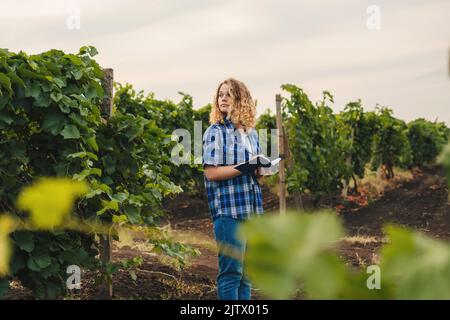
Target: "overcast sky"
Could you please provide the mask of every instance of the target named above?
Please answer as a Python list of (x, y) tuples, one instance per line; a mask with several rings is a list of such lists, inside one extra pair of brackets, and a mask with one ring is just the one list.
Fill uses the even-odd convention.
[[(360, 98), (367, 110), (372, 110), (377, 103), (391, 107), (397, 117), (408, 120), (420, 117), (443, 120), (450, 124), (450, 80), (448, 72), (448, 57), (450, 46), (450, 0), (399, 1), (335, 0), (329, 1), (307, 0), (303, 1), (235, 0), (224, 1), (182, 0), (129, 1), (45, 0), (37, 1), (0, 0), (0, 46), (16, 52), (22, 50), (32, 54), (55, 48), (74, 53), (83, 45), (94, 45), (100, 53), (96, 58), (103, 67), (113, 67), (116, 81), (132, 83), (137, 89), (155, 93), (157, 98), (178, 101), (178, 91), (192, 94), (196, 108), (209, 103), (219, 82), (231, 76), (245, 82), (258, 104), (259, 114), (267, 108), (274, 109), (276, 93), (281, 93), (280, 84), (293, 83), (305, 89), (313, 101), (320, 99), (322, 90), (328, 90), (335, 95), (334, 110), (339, 111), (347, 102)], [(380, 14), (368, 9), (372, 5), (378, 6)], [(76, 27), (78, 9), (80, 13), (80, 29)]]

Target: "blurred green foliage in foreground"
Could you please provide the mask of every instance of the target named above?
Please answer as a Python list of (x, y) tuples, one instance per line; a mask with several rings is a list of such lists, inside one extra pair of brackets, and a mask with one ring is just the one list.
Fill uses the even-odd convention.
[[(244, 225), (239, 233), (247, 239), (246, 271), (256, 287), (261, 289), (266, 297), (280, 299), (290, 298), (299, 287), (302, 294), (311, 299), (450, 299), (450, 244), (435, 240), (413, 231), (390, 225), (384, 228), (388, 241), (383, 246), (380, 253), (380, 265), (362, 270), (355, 270), (346, 265), (339, 257), (335, 249), (344, 235), (342, 226), (338, 217), (332, 212), (319, 212), (312, 214), (303, 214), (291, 212), (284, 216), (270, 216), (254, 218)], [(377, 276), (380, 281), (377, 285)]]

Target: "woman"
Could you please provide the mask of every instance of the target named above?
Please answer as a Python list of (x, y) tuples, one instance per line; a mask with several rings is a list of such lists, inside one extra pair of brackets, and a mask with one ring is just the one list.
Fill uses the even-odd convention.
[[(203, 163), (207, 196), (214, 227), (214, 233), (219, 249), (219, 270), (217, 278), (217, 289), (218, 298), (222, 300), (249, 300), (251, 296), (251, 285), (244, 273), (244, 256), (246, 248), (245, 240), (238, 240), (236, 233), (238, 226), (248, 218), (263, 213), (261, 189), (258, 182), (259, 172), (255, 172), (251, 175), (242, 175), (240, 171), (234, 168), (238, 164), (248, 160), (254, 155), (259, 154), (260, 148), (255, 126), (256, 107), (249, 91), (243, 83), (233, 78), (229, 78), (221, 83), (217, 89), (210, 115), (210, 126), (205, 132), (203, 139)], [(239, 254), (228, 255), (224, 253), (224, 248), (230, 248)]]

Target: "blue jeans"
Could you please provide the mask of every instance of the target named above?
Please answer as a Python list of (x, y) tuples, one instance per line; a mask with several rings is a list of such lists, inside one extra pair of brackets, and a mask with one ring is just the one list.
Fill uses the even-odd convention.
[[(219, 270), (217, 278), (217, 292), (219, 300), (250, 300), (251, 296), (251, 284), (245, 276), (244, 273), (244, 259), (246, 247), (246, 242), (237, 239), (236, 233), (238, 226), (243, 221), (229, 217), (217, 217), (214, 221), (214, 233), (216, 241), (218, 244), (219, 252), (218, 256), (219, 260)], [(239, 258), (235, 257), (231, 257), (221, 253), (220, 251), (224, 246), (228, 246), (232, 248), (235, 253), (239, 253)]]

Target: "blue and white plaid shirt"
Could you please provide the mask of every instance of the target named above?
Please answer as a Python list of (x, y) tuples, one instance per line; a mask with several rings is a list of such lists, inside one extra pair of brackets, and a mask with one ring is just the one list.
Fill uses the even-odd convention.
[[(252, 214), (263, 214), (263, 208), (262, 193), (259, 183), (254, 175), (240, 175), (230, 179), (219, 181), (211, 181), (204, 177), (206, 191), (210, 210), (213, 220), (220, 216), (228, 216), (237, 219), (246, 219), (250, 218)], [(252, 156), (246, 148), (242, 136), (239, 131), (230, 120), (225, 118), (223, 124), (217, 123), (210, 126), (205, 132), (203, 138), (203, 166), (208, 165), (218, 166), (235, 165), (248, 160)], [(251, 150), (256, 150), (256, 154), (260, 152), (259, 140), (255, 129), (251, 129), (248, 134), (248, 137), (252, 146)]]

